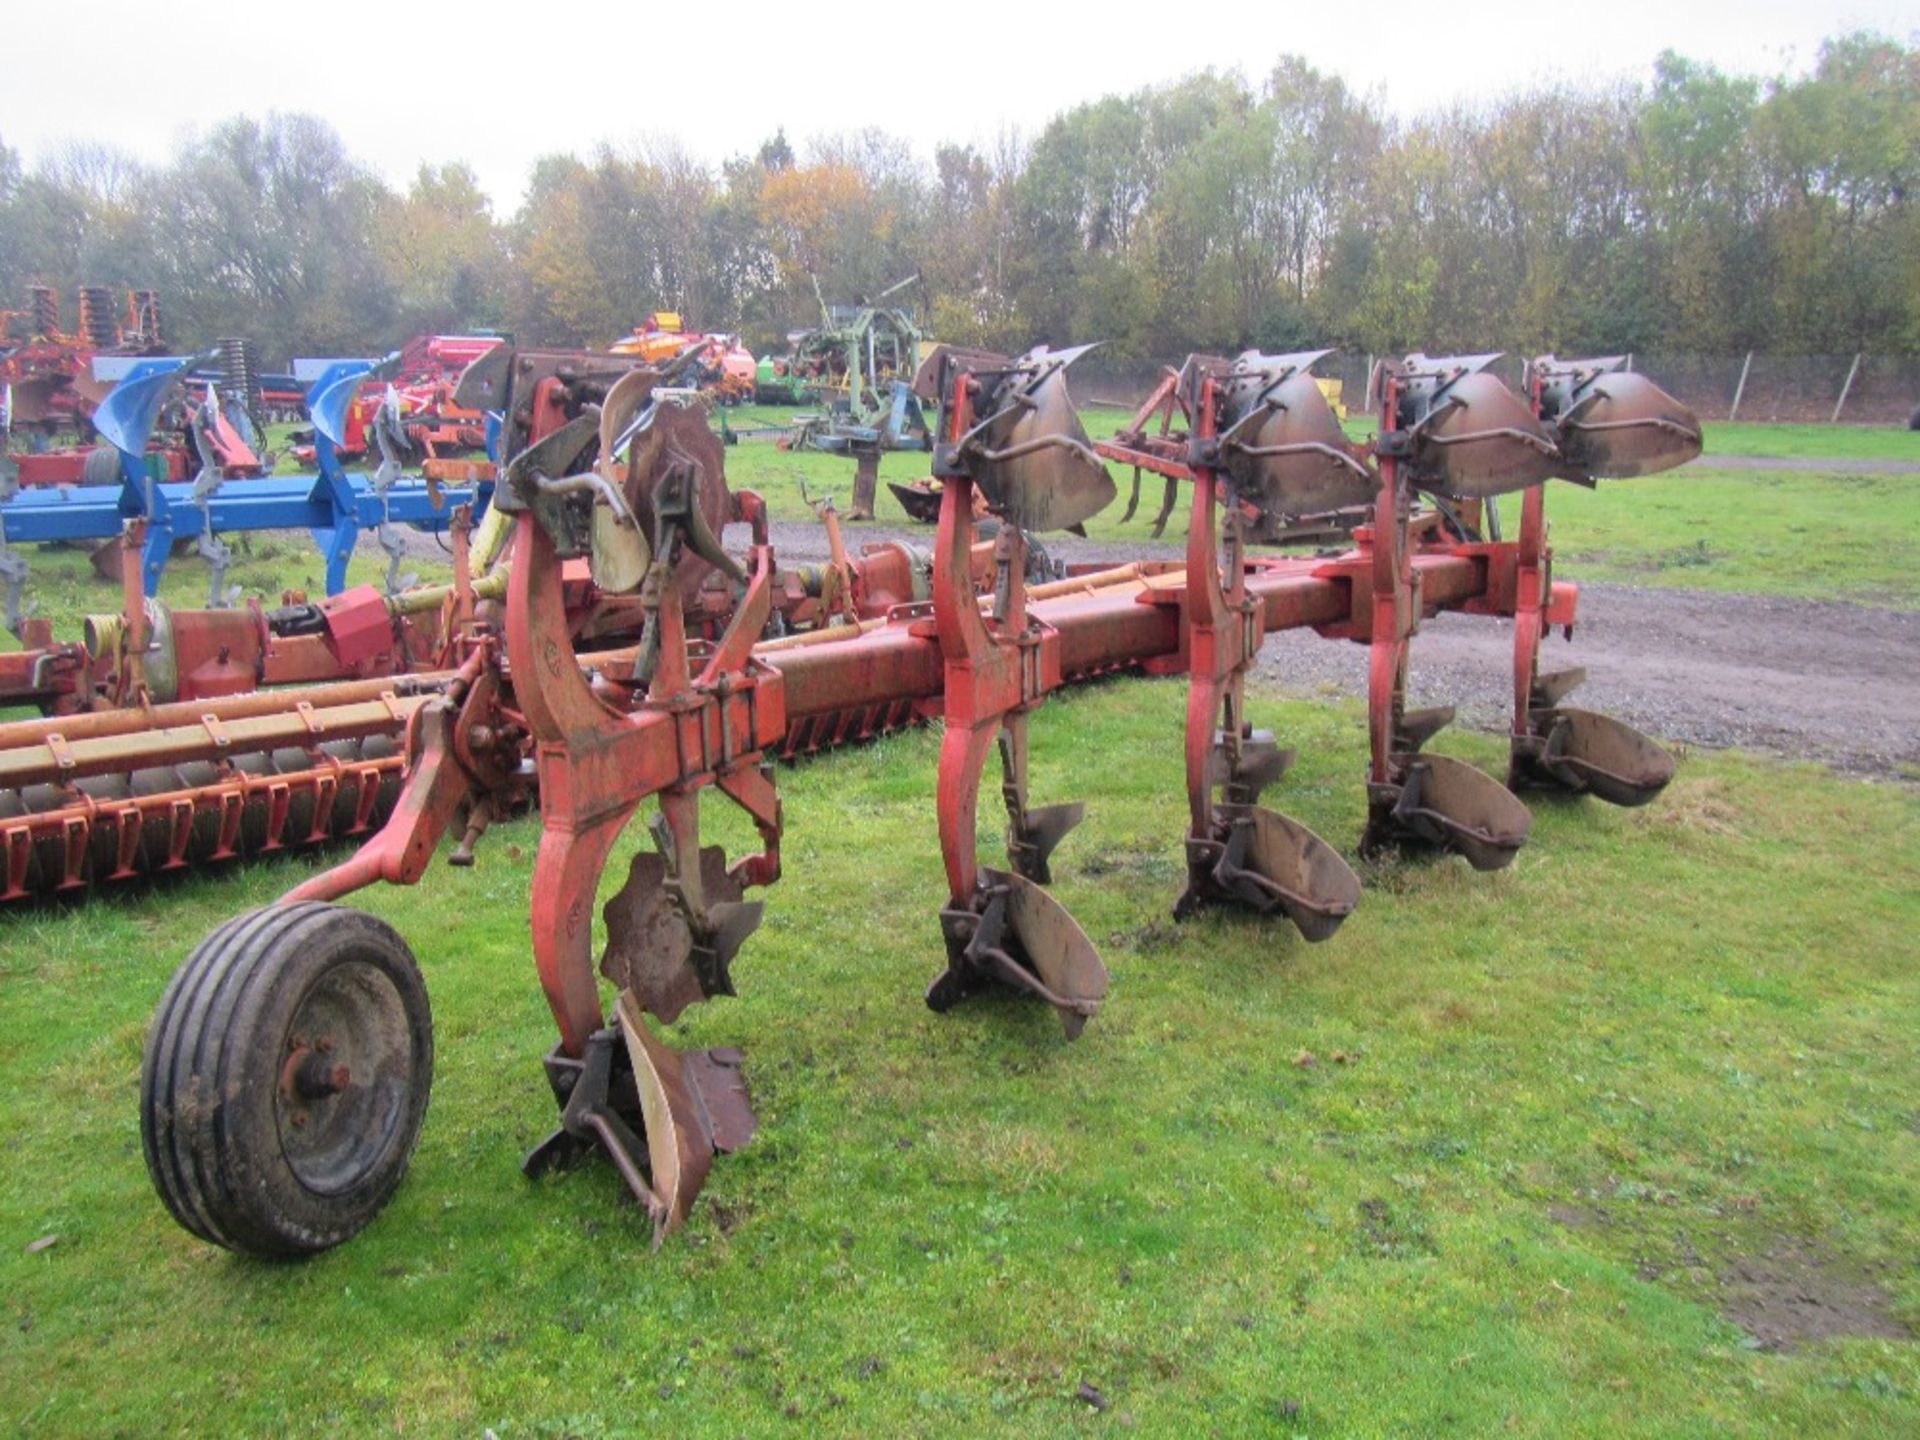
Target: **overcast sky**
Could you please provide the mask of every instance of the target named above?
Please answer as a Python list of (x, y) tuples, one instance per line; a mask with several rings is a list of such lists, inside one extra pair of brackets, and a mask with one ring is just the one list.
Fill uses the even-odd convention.
[(877, 5), (856, 0), (588, 5), (516, 3), (313, 5), (91, 1), (73, 6), (15, 1), (0, 24), (0, 138), (33, 161), (67, 138), (103, 141), (150, 161), (164, 160), (183, 138), (237, 112), (303, 110), (328, 119), (359, 158), (402, 186), (422, 161), (467, 160), (504, 215), (518, 203), (531, 162), (540, 154), (671, 135), (708, 161), (750, 151), (782, 125), (798, 149), (805, 137), (875, 125), (907, 138), (924, 157), (941, 139), (986, 140), (1010, 125), (1030, 135), (1072, 104), (1213, 67), (1261, 78), (1278, 55), (1293, 51), (1405, 114), (1552, 82), (1646, 78), (1664, 48), (1735, 71), (1766, 75), (1809, 68), (1822, 38), (1861, 27), (1911, 40), (1920, 35), (1920, 0), (1615, 0), (1599, 4), (1297, 0), (1292, 3), (1072, 5), (975, 0), (966, 6)]

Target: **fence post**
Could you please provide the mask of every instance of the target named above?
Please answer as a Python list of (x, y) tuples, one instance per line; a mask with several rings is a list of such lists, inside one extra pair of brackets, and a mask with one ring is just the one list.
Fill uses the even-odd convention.
[(1844, 405), (1856, 377), (1862, 356), (1856, 352), (1832, 414), (1830, 423), (1838, 423)]
[(1749, 351), (1746, 355), (1729, 412), (1728, 421), (1732, 422), (1737, 418), (1737, 414), (1750, 368), (1753, 352)]

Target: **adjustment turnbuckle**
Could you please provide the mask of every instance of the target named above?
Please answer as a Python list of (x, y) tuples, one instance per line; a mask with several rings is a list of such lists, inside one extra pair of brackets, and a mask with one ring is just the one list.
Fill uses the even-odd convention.
[(927, 1004), (936, 1011), (945, 1011), (962, 999), (996, 982), (1044, 1000), (1059, 1012), (1067, 1038), (1076, 1038), (1098, 1009), (1109, 985), (1109, 975), (1093, 944), (1063, 905), (1040, 885), (1017, 874), (984, 868), (970, 908), (943, 908), (940, 918), (949, 964), (927, 991)]

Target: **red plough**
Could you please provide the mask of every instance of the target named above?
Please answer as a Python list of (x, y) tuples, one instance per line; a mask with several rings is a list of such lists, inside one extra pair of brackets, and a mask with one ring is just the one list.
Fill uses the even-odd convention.
[[(1090, 446), (1065, 392), (1073, 350), (1018, 357), (944, 352), (921, 377), (940, 409), (934, 467), (944, 489), (929, 593), (868, 616), (820, 606), (817, 633), (764, 639), (783, 587), (756, 496), (730, 493), (699, 403), (645, 371), (593, 379), (583, 366), (524, 366), (500, 399), (552, 415), (508, 467), (501, 504), (516, 517), (503, 634), (479, 624), (459, 669), (410, 719), (406, 781), (390, 820), (356, 857), (208, 937), (176, 974), (149, 1037), (142, 1089), (142, 1131), (155, 1188), (180, 1223), (202, 1237), (251, 1254), (304, 1255), (344, 1241), (371, 1220), (405, 1173), (432, 1076), (432, 1024), (413, 954), (392, 928), (335, 902), (370, 881), (416, 882), (447, 829), (464, 826), (460, 860), (536, 772), (543, 825), (529, 912), (534, 963), (559, 1035), (545, 1063), (559, 1125), (526, 1161), (535, 1175), (605, 1151), (650, 1216), (657, 1239), (684, 1221), (715, 1156), (747, 1142), (754, 1124), (737, 1050), (675, 1051), (656, 1030), (695, 1004), (735, 992), (742, 949), (762, 912), (745, 894), (779, 880), (782, 811), (768, 760), (802, 736), (835, 735), (855, 717), (940, 716), (944, 722), (935, 805), (949, 887), (939, 918), (947, 965), (927, 995), (936, 1010), (992, 984), (1047, 1002), (1077, 1036), (1108, 995), (1108, 971), (1048, 884), (1052, 850), (1082, 817), (1080, 806), (1028, 803), (1027, 731), (1046, 696), (1070, 677), (1124, 667), (1191, 676), (1186, 737), (1188, 882), (1177, 913), (1226, 902), (1286, 916), (1307, 940), (1327, 939), (1358, 904), (1358, 878), (1332, 846), (1259, 800), (1282, 777), (1289, 755), (1247, 716), (1246, 674), (1267, 632), (1304, 627), (1371, 646), (1369, 845), (1440, 845), (1484, 867), (1507, 862), (1526, 835), (1526, 809), (1493, 777), (1421, 749), (1450, 716), (1406, 709), (1410, 643), (1421, 618), (1444, 609), (1513, 617), (1532, 639), (1516, 643), (1515, 777), (1631, 802), (1651, 798), (1672, 770), (1662, 751), (1564, 709), (1533, 656), (1546, 624), (1572, 621), (1572, 592), (1552, 586), (1537, 493), (1543, 479), (1658, 468), (1697, 449), (1697, 426), (1657, 391), (1600, 367), (1540, 365), (1531, 406), (1471, 362), (1408, 360), (1382, 376), (1382, 433), (1370, 452), (1348, 444), (1308, 374), (1314, 355), (1190, 360), (1168, 393), (1187, 423)], [(1052, 586), (1028, 581), (1027, 534), (1081, 522), (1115, 494), (1100, 457), (1145, 465), (1194, 489), (1185, 568), (1134, 565)], [(1245, 528), (1307, 507), (1373, 504), (1353, 550), (1334, 559), (1248, 556)], [(1465, 501), (1526, 488), (1535, 522), (1516, 543), (1463, 543), (1421, 523), (1415, 494)], [(627, 647), (587, 653), (568, 575), (580, 569), (640, 626)], [(1008, 819), (1008, 868), (977, 864), (973, 816), (984, 767), (997, 747)], [(699, 799), (713, 789), (749, 813), (761, 848), (733, 862), (700, 840)], [(596, 887), (620, 836), (644, 807), (651, 835), (592, 937)], [(729, 556), (715, 539), (729, 519), (750, 525), (746, 556)], [(990, 545), (978, 543), (976, 501), (1001, 524)], [(839, 594), (860, 589), (836, 547)]]

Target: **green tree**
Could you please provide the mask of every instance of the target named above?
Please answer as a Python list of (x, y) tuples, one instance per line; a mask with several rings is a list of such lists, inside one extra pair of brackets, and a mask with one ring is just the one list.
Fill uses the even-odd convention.
[(504, 237), (473, 171), (462, 162), (421, 166), (405, 196), (389, 198), (380, 210), (374, 235), (380, 259), (393, 291), (396, 327), (406, 335), (453, 332), (482, 325), (498, 325), (505, 319), (507, 250)]
[(335, 131), (315, 117), (274, 113), (262, 119), (231, 119), (185, 147), (173, 165), (147, 179), (143, 207), (154, 225), (156, 282), (187, 343), (199, 344), (225, 333), (256, 339), (268, 363), (284, 363), (294, 355), (352, 355), (375, 351), (395, 338), (393, 289), (372, 235), (392, 198), (371, 172), (348, 156)]

